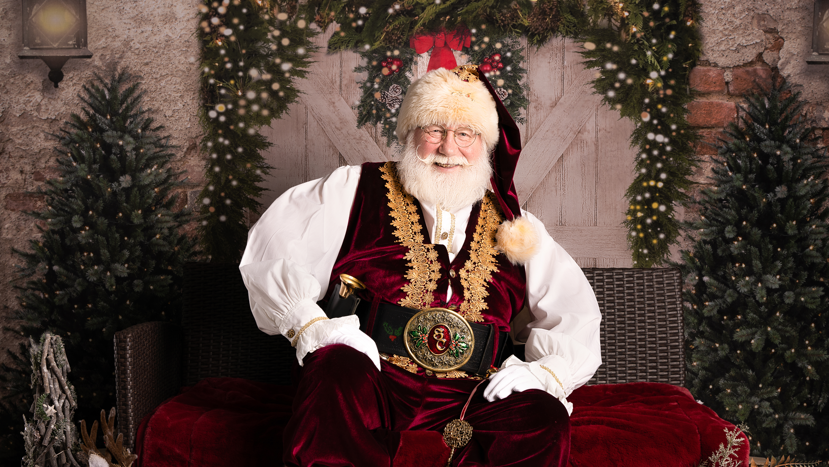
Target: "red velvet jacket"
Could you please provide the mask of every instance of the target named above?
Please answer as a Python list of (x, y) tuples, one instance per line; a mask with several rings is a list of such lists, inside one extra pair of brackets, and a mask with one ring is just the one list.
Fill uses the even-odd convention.
[[(509, 322), (523, 308), (526, 295), (526, 278), (524, 268), (510, 263), (504, 255), (495, 249), (495, 230), (504, 218), (490, 193), (474, 206), (467, 226), (464, 246), (451, 263), (445, 246), (426, 243), (431, 237), (425, 226), (419, 202), (405, 192), (396, 175), (396, 163), (364, 163), (350, 216), (347, 232), (332, 272), (329, 293), (342, 273), (352, 275), (366, 284), (368, 290), (387, 302), (419, 309), (438, 306), (454, 309), (471, 321), (495, 325), (502, 331), (509, 331)], [(446, 301), (448, 285), (453, 291), (451, 298)]]

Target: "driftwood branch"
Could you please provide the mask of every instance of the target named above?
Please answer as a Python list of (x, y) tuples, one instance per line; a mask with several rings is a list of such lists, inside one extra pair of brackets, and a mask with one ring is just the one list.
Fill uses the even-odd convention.
[(40, 366), (43, 380), (43, 388), (45, 393), (48, 394), (50, 393), (48, 372), (46, 365), (49, 345), (51, 340), (51, 336), (48, 332), (43, 339), (45, 339), (42, 348), (42, 354)]
[(73, 398), (71, 392), (63, 375), (61, 371), (58, 367), (55, 361), (52, 348), (50, 348), (48, 359), (50, 367), (54, 373), (55, 377), (60, 385), (61, 389), (73, 408), (77, 407), (76, 403)]
[(72, 451), (77, 443), (77, 431), (73, 422), (75, 404), (72, 386), (68, 379), (68, 364), (60, 337), (47, 332), (41, 338), (39, 344), (30, 339), (30, 353), (34, 374), (32, 386), (35, 398), (30, 410), (32, 414), (31, 420), (24, 416), (25, 429), (24, 436), (26, 455), (23, 460), (23, 465), (35, 465), (41, 467), (81, 467)]

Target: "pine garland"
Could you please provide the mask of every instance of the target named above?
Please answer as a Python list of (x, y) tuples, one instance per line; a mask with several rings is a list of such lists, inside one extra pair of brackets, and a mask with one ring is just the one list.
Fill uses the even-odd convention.
[(593, 82), (596, 92), (603, 95), (603, 102), (620, 111), (621, 115), (634, 120), (636, 127), (631, 137), (631, 145), (638, 148), (634, 180), (627, 191), (629, 202), (625, 224), (629, 231), (628, 243), (632, 252), (634, 266), (649, 267), (664, 263), (670, 253), (670, 246), (675, 243), (681, 229), (675, 217), (675, 208), (688, 199), (684, 190), (691, 186), (690, 178), (696, 165), (693, 143), (698, 139), (696, 132), (687, 122), (685, 104), (693, 100), (687, 85), (689, 72), (699, 55), (699, 41), (691, 2), (673, 0), (662, 2), (627, 1), (623, 3), (608, 3), (603, 0), (591, 0), (588, 7), (594, 24), (601, 20), (607, 21), (609, 27), (591, 29), (585, 33), (585, 67), (598, 67), (600, 75)]
[[(590, 0), (585, 8), (579, 0), (541, 0), (534, 2), (507, 0), (366, 0), (359, 2), (340, 0), (311, 0), (302, 8), (288, 1), (271, 5), (285, 15), (285, 20), (276, 20), (274, 15), (247, 13), (244, 32), (234, 30), (237, 46), (224, 48), (226, 56), (216, 56), (217, 42), (226, 32), (211, 25), (214, 19), (239, 18), (243, 0), (223, 1), (226, 13), (219, 13), (216, 1), (203, 14), (204, 65), (210, 74), (221, 73), (224, 79), (205, 75), (205, 112), (240, 104), (216, 93), (222, 89), (231, 93), (259, 86), (267, 80), (248, 80), (244, 85), (226, 86), (237, 77), (218, 66), (222, 63), (260, 63), (259, 72), (272, 78), (281, 74), (269, 71), (275, 59), (291, 62), (294, 77), (303, 78), (308, 62), (297, 50), (309, 51), (307, 20), (312, 19), (322, 30), (334, 21), (339, 25), (327, 44), (330, 51), (357, 49), (366, 61), (355, 71), (368, 73), (358, 111), (358, 124), (380, 124), (389, 145), (393, 135), (397, 86), (404, 95), (410, 79), (407, 72), (414, 58), (408, 43), (412, 35), (454, 29), (459, 25), (475, 25), (475, 38), (490, 38), (512, 52), (511, 71), (497, 79), (503, 79), (511, 113), (520, 120), (520, 109), (527, 106), (518, 46), (513, 42), (517, 36), (526, 35), (530, 45), (540, 46), (554, 36), (572, 37), (585, 43), (586, 66), (601, 68), (593, 86), (606, 103), (637, 123), (630, 143), (639, 149), (635, 178), (627, 192), (630, 202), (625, 223), (635, 266), (646, 267), (663, 264), (679, 233), (674, 209), (688, 198), (683, 192), (692, 184), (689, 178), (695, 166), (693, 143), (698, 139), (695, 131), (686, 123), (684, 105), (692, 100), (687, 84), (688, 75), (699, 54), (696, 4), (690, 0), (608, 2), (604, 0)], [(249, 121), (237, 115), (224, 114), (224, 123), (206, 117), (203, 150), (215, 158), (208, 166), (208, 186), (202, 194), (204, 218), (202, 232), (206, 252), (216, 259), (237, 258), (245, 242), (244, 210), (259, 208), (256, 199), (263, 189), (257, 187), (268, 168), (257, 154), (268, 145), (254, 130), (279, 115), (297, 97), (289, 79), (278, 82), (283, 92), (268, 117)], [(403, 71), (382, 76), (380, 63), (396, 51)], [(493, 52), (480, 49), (481, 40), (467, 50), (471, 61), (479, 63)], [(223, 159), (215, 147), (242, 148), (244, 155), (232, 154), (233, 161)], [(279, 49), (279, 38), (267, 33), (278, 29), (292, 44)], [(244, 0), (247, 9), (258, 12), (251, 0)]]
[(246, 212), (256, 210), (261, 206), (257, 199), (265, 189), (259, 186), (270, 169), (260, 153), (272, 145), (260, 134), (259, 129), (282, 115), (298, 97), (298, 91), (292, 83), (295, 78), (305, 78), (310, 63), (309, 56), (313, 49), (310, 39), (314, 34), (309, 28), (304, 8), (299, 7), (295, 1), (263, 0), (206, 0), (200, 7), (201, 19), (199, 33), (202, 42), (201, 59), (203, 73), (201, 85), (202, 97), (201, 120), (204, 133), (201, 143), (201, 151), (208, 156), (205, 173), (206, 185), (199, 196), (201, 219), (199, 230), (203, 252), (215, 262), (239, 261), (246, 242), (248, 227)]

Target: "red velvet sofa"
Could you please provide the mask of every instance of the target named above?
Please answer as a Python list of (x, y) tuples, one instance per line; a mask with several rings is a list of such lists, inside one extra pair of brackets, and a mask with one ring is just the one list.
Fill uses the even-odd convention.
[[(291, 385), (295, 354), (284, 338), (268, 336), (258, 330), (248, 308), (247, 295), (236, 265), (188, 264), (185, 280), (185, 309), (181, 326), (157, 322), (140, 324), (115, 334), (119, 431), (125, 435), (125, 443), (138, 454), (137, 466), (198, 466), (281, 465), (281, 436), (295, 396)], [(570, 464), (575, 467), (608, 466), (697, 467), (726, 442), (726, 432), (736, 428), (696, 401), (683, 386), (685, 374), (679, 271), (672, 269), (585, 269), (603, 312), (601, 343), (603, 364), (589, 384), (575, 391), (569, 399), (573, 404)], [(745, 438), (736, 456), (748, 466), (748, 444)]]

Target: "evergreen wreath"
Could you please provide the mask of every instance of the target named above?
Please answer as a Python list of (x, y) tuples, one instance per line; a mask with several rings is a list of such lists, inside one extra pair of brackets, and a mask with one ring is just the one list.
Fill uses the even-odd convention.
[[(516, 122), (521, 123), (526, 122), (520, 110), (526, 110), (529, 104), (526, 94), (527, 86), (522, 83), (528, 71), (520, 65), (524, 59), (523, 50), (516, 36), (504, 33), (497, 33), (492, 35), (484, 35), (483, 39), (479, 41), (473, 36), (473, 44), (468, 53), (469, 63), (480, 65), (480, 71), (484, 72), (501, 100)], [(477, 31), (473, 29), (473, 34)]]
[(361, 84), (362, 93), (358, 108), (358, 128), (365, 124), (380, 125), (381, 134), (386, 138), (387, 146), (396, 139), (395, 133), (396, 123), (396, 113), (399, 108), (406, 90), (411, 83), (410, 77), (412, 66), (416, 56), (413, 50), (409, 48), (391, 50), (378, 48), (360, 51), (361, 59), (364, 64), (355, 68), (355, 72), (367, 72), (367, 77)]
[[(411, 82), (412, 67), (417, 55), (411, 47), (403, 47), (398, 49), (377, 48), (360, 51), (363, 65), (356, 67), (355, 72), (367, 72), (367, 78), (361, 83), (362, 95), (358, 107), (358, 128), (364, 124), (379, 125), (381, 133), (386, 139), (387, 146), (396, 140), (396, 113)], [(471, 37), (472, 46), (466, 50), (470, 63), (487, 66), (480, 69), (486, 73), (506, 107), (519, 123), (525, 122), (520, 112), (527, 107), (526, 86), (521, 83), (527, 71), (520, 65), (523, 60), (523, 50), (515, 37), (501, 33), (496, 36)], [(490, 47), (480, 47), (476, 42), (482, 42)], [(474, 28), (470, 33), (475, 34)]]
[[(480, 31), (473, 35), (501, 42), (513, 60), (510, 72), (500, 78), (509, 94), (509, 109), (515, 117), (527, 106), (518, 46), (509, 41), (526, 34), (530, 45), (540, 46), (554, 36), (572, 37), (584, 43), (587, 67), (599, 67), (593, 85), (606, 103), (637, 124), (630, 142), (639, 149), (635, 178), (627, 192), (630, 203), (625, 223), (634, 266), (648, 267), (664, 263), (680, 231), (674, 215), (676, 206), (688, 199), (683, 191), (691, 185), (689, 178), (695, 166), (693, 147), (698, 135), (686, 122), (684, 105), (692, 100), (687, 84), (690, 70), (699, 55), (698, 16), (694, 0), (637, 0), (623, 1), (589, 0), (585, 8), (580, 0), (515, 1), (511, 0), (311, 0), (303, 6), (288, 0), (204, 0), (202, 26), (204, 75), (203, 86), (205, 138), (201, 148), (212, 157), (207, 166), (208, 184), (202, 194), (202, 238), (205, 252), (215, 259), (237, 259), (245, 243), (244, 209), (258, 209), (259, 184), (268, 168), (259, 154), (269, 144), (254, 130), (280, 116), (297, 95), (290, 81), (295, 77), (302, 78), (307, 70), (310, 32), (307, 26), (310, 18), (323, 30), (334, 21), (338, 25), (328, 44), (329, 50), (358, 49), (366, 62), (355, 71), (368, 73), (358, 111), (358, 124), (382, 124), (381, 133), (391, 140), (397, 98), (405, 94), (414, 57), (408, 44), (412, 35), (476, 24)], [(235, 101), (241, 94), (256, 96), (279, 89), (267, 102), (267, 116)], [(399, 59), (398, 71), (382, 75), (382, 62), (392, 56)], [(493, 53), (480, 49), (469, 48), (470, 61), (481, 63)], [(226, 146), (243, 150), (238, 154), (214, 150)], [(258, 69), (258, 76), (244, 74), (245, 69)]]

